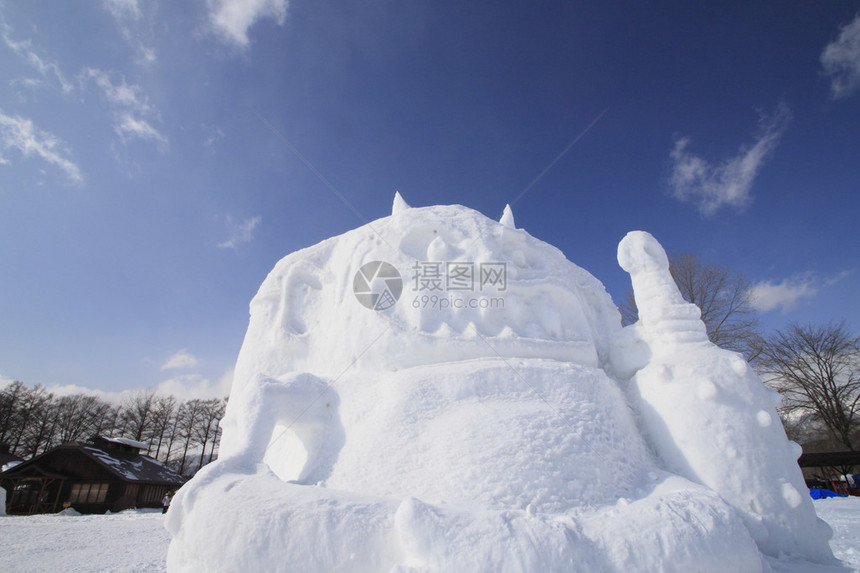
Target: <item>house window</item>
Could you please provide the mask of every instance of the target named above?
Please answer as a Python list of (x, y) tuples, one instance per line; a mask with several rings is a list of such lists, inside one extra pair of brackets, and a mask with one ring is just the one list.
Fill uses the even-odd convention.
[(127, 484), (125, 490), (125, 496), (130, 497), (128, 498), (136, 499), (138, 494), (139, 486), (138, 484)]
[(144, 487), (142, 498), (142, 503), (155, 503), (160, 501), (170, 488), (162, 486), (154, 486), (150, 485)]
[(35, 484), (29, 483), (23, 483), (16, 486), (13, 491), (11, 502), (12, 505), (23, 505), (35, 503), (37, 501), (38, 493), (38, 489)]
[(73, 503), (103, 503), (106, 498), (109, 484), (103, 483), (99, 484), (72, 484), (69, 501)]

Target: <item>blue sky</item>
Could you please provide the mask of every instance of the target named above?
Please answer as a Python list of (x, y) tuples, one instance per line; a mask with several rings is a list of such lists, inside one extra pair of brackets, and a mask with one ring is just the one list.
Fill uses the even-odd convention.
[(73, 385), (111, 392), (147, 387), (191, 395), (219, 392), (228, 379), (246, 328), (248, 303), (275, 262), (288, 253), (388, 214), (395, 189), (413, 206), (459, 202), (495, 218), (511, 202), (518, 226), (563, 250), (568, 258), (599, 278), (618, 302), (630, 283), (615, 261), (616, 245), (628, 230), (647, 229), (671, 252), (689, 251), (742, 272), (756, 285), (765, 326), (841, 320), (860, 332), (860, 230), (860, 2), (661, 3), (521, 2), (230, 0), (175, 2), (135, 0), (3, 2), (0, 7), (0, 377), (50, 385)]

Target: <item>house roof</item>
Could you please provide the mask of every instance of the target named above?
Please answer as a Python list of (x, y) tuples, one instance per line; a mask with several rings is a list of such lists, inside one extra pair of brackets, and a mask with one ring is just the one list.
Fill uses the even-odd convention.
[(71, 477), (61, 475), (62, 470), (53, 467), (51, 460), (58, 452), (71, 450), (77, 451), (123, 481), (143, 483), (168, 484), (180, 484), (185, 481), (183, 477), (159, 461), (148, 456), (139, 454), (118, 456), (114, 455), (105, 448), (97, 447), (93, 444), (72, 442), (58, 446), (1, 474), (2, 477), (12, 477), (32, 474), (56, 477)]
[(0, 452), (0, 468), (10, 462), (23, 462), (23, 459), (13, 454)]
[(860, 465), (860, 452), (844, 451), (840, 452), (803, 453), (798, 460), (799, 467), (847, 466), (856, 465)]
[(138, 449), (142, 450), (146, 450), (149, 448), (149, 444), (142, 442), (129, 439), (125, 438), (112, 438), (101, 436), (99, 438), (107, 442), (129, 446)]
[(144, 455), (138, 455), (128, 459), (111, 456), (108, 452), (91, 445), (83, 445), (82, 448), (85, 453), (126, 481), (141, 482), (181, 483), (185, 480), (177, 473), (159, 461)]

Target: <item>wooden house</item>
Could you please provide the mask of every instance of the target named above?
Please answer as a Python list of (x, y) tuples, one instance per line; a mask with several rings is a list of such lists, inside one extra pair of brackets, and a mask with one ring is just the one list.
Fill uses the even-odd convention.
[(109, 510), (113, 512), (131, 508), (160, 507), (164, 494), (177, 489), (185, 482), (181, 476), (157, 460), (141, 453), (147, 449), (147, 444), (121, 438), (108, 438), (94, 437), (91, 443), (73, 442), (64, 444), (0, 473), (0, 487), (6, 488), (6, 513), (14, 514), (53, 513), (70, 506), (81, 513), (104, 513)]
[(840, 451), (838, 452), (825, 452), (803, 453), (798, 460), (808, 487), (830, 489), (839, 493), (849, 495), (860, 495), (860, 488), (844, 480), (841, 476), (848, 475), (854, 475), (860, 466), (860, 452), (848, 451)]

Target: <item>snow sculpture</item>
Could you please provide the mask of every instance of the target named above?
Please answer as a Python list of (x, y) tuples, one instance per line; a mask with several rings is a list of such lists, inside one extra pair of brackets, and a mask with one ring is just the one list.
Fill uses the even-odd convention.
[(831, 535), (828, 526), (815, 518), (812, 502), (796, 462), (801, 453), (799, 446), (787, 440), (775, 411), (780, 395), (763, 385), (742, 356), (722, 350), (709, 342), (698, 306), (685, 302), (670, 275), (668, 260), (661, 246), (649, 233), (630, 232), (621, 242), (618, 249), (618, 262), (631, 276), (640, 320), (630, 329), (650, 350), (651, 357), (634, 376), (631, 390), (632, 404), (641, 416), (646, 435), (668, 469), (714, 490), (740, 512), (748, 529), (763, 552), (770, 555), (801, 554), (820, 562), (832, 557), (827, 542)]
[(630, 234), (619, 247), (619, 261), (631, 274), (643, 320), (622, 330), (618, 313), (601, 283), (554, 248), (515, 227), (509, 206), (498, 223), (460, 205), (412, 208), (397, 193), (390, 216), (285, 257), (272, 270), (252, 302), (250, 325), (237, 362), (219, 457), (177, 493), (165, 523), (173, 535), (168, 558), (169, 571), (564, 571), (766, 571), (768, 557), (790, 552), (798, 559), (829, 562), (826, 525), (818, 521), (803, 489), (793, 450), (777, 420), (772, 398), (739, 357), (710, 345), (695, 310), (684, 303), (667, 274), (662, 248), (647, 233)]
[(405, 210), (411, 208), (405, 200), (404, 200), (399, 192), (396, 192), (395, 195), (392, 208), (392, 215), (396, 215)]
[(506, 205), (504, 209), (503, 214), (499, 222), (504, 226), (512, 229), (516, 229), (513, 212), (510, 205)]

